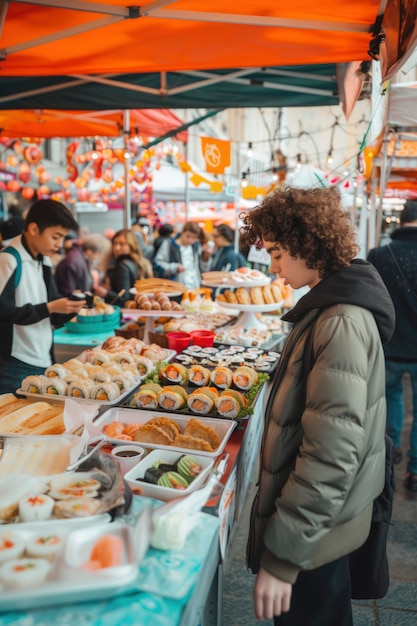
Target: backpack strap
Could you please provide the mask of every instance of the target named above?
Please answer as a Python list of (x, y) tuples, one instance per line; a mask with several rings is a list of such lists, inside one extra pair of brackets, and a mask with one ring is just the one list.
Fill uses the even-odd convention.
[(4, 252), (11, 254), (16, 259), (17, 265), (14, 276), (14, 288), (16, 289), (19, 284), (21, 278), (22, 270), (22, 263), (20, 254), (17, 249), (11, 246), (8, 246), (1, 251)]

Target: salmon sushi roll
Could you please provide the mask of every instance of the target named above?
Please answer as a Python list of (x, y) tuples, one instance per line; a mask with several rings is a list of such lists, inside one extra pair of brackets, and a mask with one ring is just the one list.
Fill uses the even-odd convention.
[(203, 387), (198, 389), (191, 393), (188, 397), (187, 404), (190, 410), (195, 413), (202, 414), (207, 414), (211, 412), (214, 407), (219, 394), (215, 388), (209, 387)]
[(150, 374), (153, 370), (155, 366), (152, 360), (140, 355), (135, 355), (135, 364), (137, 368), (140, 377), (144, 378)]
[(246, 407), (247, 401), (243, 394), (236, 390), (227, 390), (222, 392), (216, 402), (216, 410), (218, 414), (224, 417), (231, 419), (236, 418), (239, 414), (242, 409)]
[(135, 393), (130, 404), (137, 407), (137, 408), (154, 409), (158, 408), (158, 395), (162, 388), (159, 384), (153, 383), (147, 383), (140, 386), (139, 390)]
[(185, 384), (188, 379), (188, 375), (187, 368), (180, 363), (169, 363), (161, 369), (158, 375), (160, 380), (168, 383), (169, 384)]
[(239, 366), (233, 373), (233, 382), (235, 386), (239, 389), (246, 391), (250, 389), (256, 383), (258, 379), (258, 375), (256, 371), (252, 368), (248, 366)]
[(179, 410), (186, 406), (188, 396), (186, 392), (183, 388), (178, 385), (164, 387), (158, 395), (158, 403), (160, 407), (169, 410)]
[(230, 387), (233, 381), (233, 372), (230, 368), (221, 366), (216, 366), (211, 373), (210, 379), (213, 384), (222, 389), (226, 389), (226, 388)]
[(198, 387), (206, 386), (209, 384), (211, 371), (207, 368), (200, 365), (194, 365), (189, 368), (188, 372), (189, 382)]
[(58, 377), (59, 378), (65, 378), (68, 374), (68, 369), (62, 364), (56, 363), (52, 365), (45, 369), (44, 375), (45, 375), (50, 378)]

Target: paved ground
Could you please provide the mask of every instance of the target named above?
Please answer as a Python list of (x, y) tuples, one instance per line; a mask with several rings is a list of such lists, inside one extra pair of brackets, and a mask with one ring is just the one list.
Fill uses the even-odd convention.
[[(388, 549), (391, 582), (389, 591), (384, 599), (376, 601), (355, 601), (353, 605), (354, 613), (354, 626), (417, 626), (417, 496), (407, 492), (403, 486), (406, 464), (405, 457), (401, 464), (396, 467), (396, 491), (394, 504), (393, 523), (389, 536)], [(249, 510), (254, 490), (252, 486), (242, 515), (231, 538), (224, 573), (223, 614), (223, 626), (258, 626), (262, 623), (256, 620), (253, 611), (252, 597), (253, 577), (247, 570), (244, 562)], [(411, 424), (411, 398), (408, 380), (405, 389), (406, 420), (403, 439), (403, 450), (407, 451), (407, 440)]]

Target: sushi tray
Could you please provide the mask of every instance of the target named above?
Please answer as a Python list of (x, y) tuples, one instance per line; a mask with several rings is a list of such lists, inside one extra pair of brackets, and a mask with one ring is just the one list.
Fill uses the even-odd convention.
[(236, 421), (203, 416), (198, 416), (175, 413), (168, 415), (159, 411), (148, 411), (137, 409), (114, 407), (95, 419), (86, 427), (91, 440), (103, 437), (108, 441), (115, 444), (124, 442), (130, 437), (130, 443), (136, 443), (141, 447), (147, 449), (159, 449), (214, 458), (222, 453), (229, 438), (237, 424)]
[(44, 522), (42, 529), (16, 528), (11, 529), (0, 526), (0, 546), (5, 546), (0, 553), (0, 612), (58, 605), (65, 603), (106, 599), (124, 592), (129, 585), (135, 582), (138, 574), (138, 567), (149, 546), (151, 530), (151, 514), (148, 506), (142, 512), (135, 526), (104, 520), (64, 527), (52, 522)]
[[(126, 474), (125, 478), (131, 489), (133, 494), (154, 498), (164, 501), (186, 496), (204, 486), (214, 466), (214, 459), (193, 454), (182, 457), (186, 467), (187, 460), (196, 467), (197, 474), (189, 483), (185, 477), (181, 482), (181, 472), (178, 461), (181, 457), (179, 452), (167, 450), (154, 449)], [(166, 484), (162, 485), (157, 480), (160, 475), (167, 475)], [(177, 484), (172, 478), (172, 485), (169, 477), (173, 475), (177, 478)]]
[[(30, 468), (26, 471), (13, 471), (0, 474), (0, 491), (2, 495), (0, 505), (0, 529), (5, 525), (12, 525), (17, 528), (20, 524), (56, 521), (68, 521), (74, 518), (85, 519), (111, 512), (116, 515), (121, 508), (126, 508), (124, 485), (117, 462), (112, 456), (95, 452), (84, 460), (76, 471), (62, 471), (47, 475), (41, 475), (37, 472), (31, 473)], [(11, 453), (16, 456), (16, 449), (11, 445)], [(9, 451), (6, 442), (4, 452), (6, 456)], [(0, 466), (4, 465), (2, 459)]]
[(15, 392), (18, 394), (30, 398), (35, 398), (44, 400), (54, 398), (52, 399), (65, 400), (70, 399), (83, 404), (91, 405), (98, 410), (100, 406), (113, 406), (121, 403), (140, 385), (141, 379), (137, 377), (131, 387), (122, 392), (115, 398), (111, 400), (104, 400), (81, 397), (60, 395), (59, 394), (39, 393), (33, 393), (20, 388)]
[(68, 398), (53, 399), (49, 395), (47, 400), (42, 398), (37, 395), (33, 398), (17, 398), (13, 393), (0, 395), (0, 435), (10, 434), (40, 436), (60, 435), (64, 433), (71, 434), (77, 434), (82, 431), (84, 420), (88, 417), (94, 417), (98, 412), (99, 406), (84, 406)]
[(273, 351), (268, 351), (260, 347), (245, 347), (237, 345), (226, 345), (219, 343), (218, 345), (208, 348), (202, 348), (199, 346), (193, 345), (176, 355), (174, 360), (187, 366), (192, 365), (203, 365), (208, 367), (223, 366), (229, 367), (232, 369), (242, 365), (247, 365), (259, 372), (266, 372), (271, 373), (276, 369), (280, 357), (280, 353)]
[(255, 403), (263, 385), (269, 378), (269, 373), (259, 372), (248, 366), (238, 366), (234, 369), (224, 366), (208, 367), (200, 365), (194, 365), (187, 367), (181, 363), (160, 363), (152, 376), (147, 378), (123, 405), (134, 408), (209, 417), (232, 419), (248, 419), (253, 412)]

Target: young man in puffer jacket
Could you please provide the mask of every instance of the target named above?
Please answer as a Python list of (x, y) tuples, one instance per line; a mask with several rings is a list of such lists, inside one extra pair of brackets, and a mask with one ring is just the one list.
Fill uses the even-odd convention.
[(383, 489), (385, 472), (385, 378), (383, 345), (392, 335), (395, 317), (391, 299), (378, 273), (368, 262), (353, 259), (358, 251), (352, 227), (342, 205), (338, 189), (302, 189), (286, 188), (266, 197), (261, 206), (246, 214), (241, 236), (251, 244), (263, 245), (271, 257), (271, 270), (295, 289), (308, 286), (309, 290), (282, 319), (293, 324), (274, 376), (266, 412), (260, 463), (259, 488), (252, 509), (247, 555), (248, 565), (257, 576), (254, 591), (255, 614), (258, 619), (274, 619), (275, 626), (352, 626), (351, 591), (348, 554), (364, 543), (369, 533), (373, 502)]

